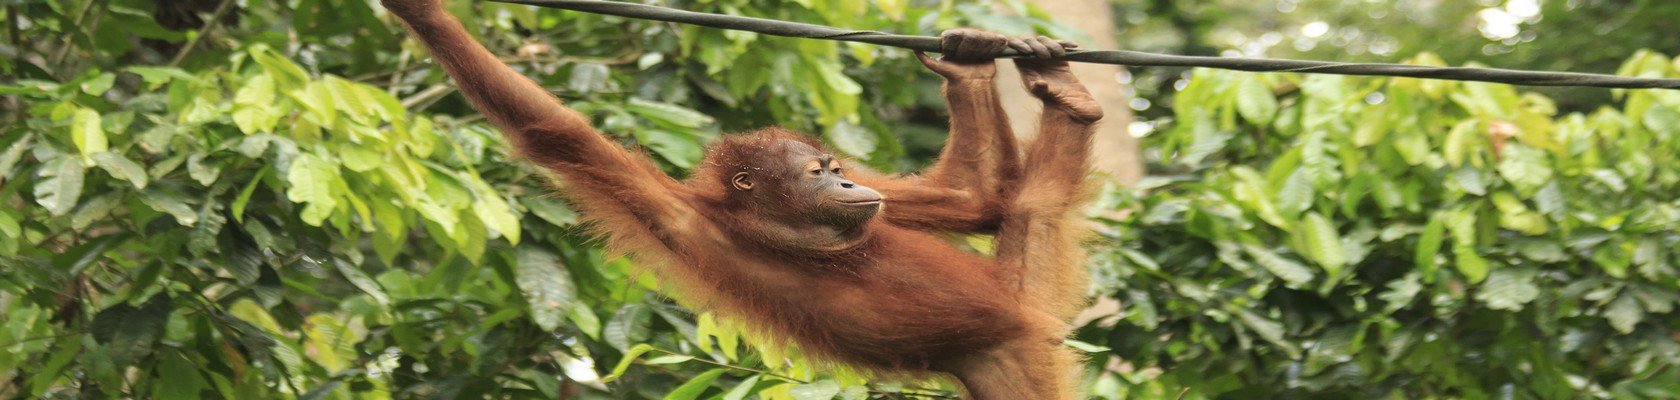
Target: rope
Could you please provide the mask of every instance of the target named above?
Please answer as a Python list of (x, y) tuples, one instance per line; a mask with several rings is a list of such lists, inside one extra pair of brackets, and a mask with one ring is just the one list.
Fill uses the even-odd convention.
[[(1378, 63), (1349, 63), (1277, 59), (1172, 55), (1120, 50), (1073, 50), (1058, 58), (1068, 61), (1135, 66), (1201, 67), (1256, 72), (1287, 72), (1369, 76), (1387, 76), (1488, 82), (1532, 86), (1574, 86), (1637, 89), (1657, 88), (1680, 89), (1680, 79), (1629, 77), (1586, 73), (1533, 71), (1491, 68), (1441, 67)], [(860, 42), (937, 53), (940, 49), (940, 39), (936, 37), (892, 34), (872, 31), (849, 30), (826, 26), (759, 18), (695, 12), (642, 4), (600, 0), (490, 0), (500, 2), (530, 5), (641, 19), (690, 24), (715, 28), (749, 31), (776, 36)], [(1005, 50), (1003, 57), (1019, 56), (1014, 50)]]

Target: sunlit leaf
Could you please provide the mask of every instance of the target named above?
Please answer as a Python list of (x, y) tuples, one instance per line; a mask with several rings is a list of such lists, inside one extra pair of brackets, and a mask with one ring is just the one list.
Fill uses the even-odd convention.
[(128, 181), (137, 189), (143, 189), (147, 186), (149, 179), (144, 167), (128, 158), (113, 152), (107, 151), (93, 154), (92, 158), (93, 162), (115, 178)]
[(551, 331), (558, 329), (576, 297), (574, 284), (557, 257), (546, 251), (532, 246), (521, 246), (517, 249), (516, 258), (518, 279), (517, 285), (523, 294), (530, 309), (532, 319), (543, 329)]
[(71, 137), (83, 158), (90, 161), (93, 154), (106, 151), (108, 147), (108, 140), (105, 132), (101, 126), (101, 115), (95, 110), (84, 108), (78, 108), (74, 113), (70, 125), (70, 131)]
[(33, 190), (33, 194), (37, 202), (53, 215), (63, 215), (76, 206), (83, 189), (84, 168), (79, 158), (61, 156), (44, 163), (37, 173), (38, 177)]

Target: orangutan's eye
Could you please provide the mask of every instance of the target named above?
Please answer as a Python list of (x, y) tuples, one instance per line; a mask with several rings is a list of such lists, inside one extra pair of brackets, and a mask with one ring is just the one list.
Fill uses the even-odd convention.
[(814, 169), (810, 171), (809, 170), (810, 175), (815, 176), (820, 176), (823, 171), (822, 169)]
[(842, 173), (842, 169), (838, 167), (831, 169), (832, 173), (837, 174), (837, 175)]

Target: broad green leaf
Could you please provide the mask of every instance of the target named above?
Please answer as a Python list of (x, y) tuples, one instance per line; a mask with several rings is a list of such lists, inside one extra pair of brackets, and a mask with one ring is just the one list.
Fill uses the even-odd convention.
[(103, 349), (112, 360), (120, 365), (130, 365), (153, 353), (154, 342), (161, 337), (171, 315), (173, 300), (167, 295), (161, 293), (153, 296), (137, 308), (126, 303), (118, 303), (101, 311), (94, 316), (90, 330), (94, 339), (104, 345)]
[(1300, 285), (1310, 282), (1314, 277), (1313, 272), (1307, 267), (1261, 247), (1245, 243), (1242, 248), (1260, 265), (1277, 277), (1292, 285)]
[(835, 148), (851, 156), (862, 158), (866, 158), (877, 149), (878, 137), (867, 129), (845, 120), (841, 120), (827, 130), (827, 139), (834, 144)]
[(1517, 144), (1508, 144), (1504, 152), (1504, 156), (1498, 167), (1498, 172), (1520, 192), (1529, 196), (1551, 181), (1553, 177), (1553, 170), (1549, 165), (1546, 155), (1540, 150)]
[(668, 124), (674, 127), (697, 128), (703, 127), (714, 123), (713, 118), (697, 111), (668, 103), (648, 101), (637, 98), (631, 98), (625, 106), (626, 109), (643, 117)]
[(1257, 78), (1250, 77), (1241, 80), (1236, 89), (1235, 103), (1237, 109), (1242, 116), (1256, 125), (1264, 127), (1270, 124), (1275, 117), (1277, 108), (1277, 102), (1271, 91)]
[(869, 397), (869, 391), (868, 387), (860, 385), (854, 385), (843, 388), (839, 396), (839, 400), (867, 400)]
[(1339, 236), (1335, 227), (1329, 220), (1316, 212), (1308, 212), (1302, 220), (1297, 231), (1302, 241), (1306, 255), (1321, 266), (1332, 276), (1336, 275), (1344, 266), (1346, 262), (1344, 253)]
[(1455, 261), (1455, 265), (1459, 271), (1463, 274), (1470, 283), (1477, 283), (1481, 282), (1488, 276), (1490, 268), (1489, 262), (1478, 254), (1473, 247), (1469, 246), (1458, 245), (1454, 247)]
[(1549, 230), (1547, 221), (1544, 216), (1531, 210), (1513, 195), (1505, 192), (1497, 192), (1490, 197), (1496, 207), (1501, 212), (1500, 225), (1505, 228), (1531, 235), (1544, 235)]
[(114, 84), (115, 75), (107, 72), (103, 72), (90, 79), (84, 81), (79, 85), (81, 90), (85, 93), (96, 97), (104, 95)]
[(108, 151), (93, 154), (92, 160), (114, 178), (129, 181), (136, 189), (145, 189), (148, 183), (148, 176), (143, 166), (119, 154)]
[(210, 389), (207, 383), (203, 379), (201, 374), (197, 373), (198, 367), (186, 359), (184, 354), (164, 354), (159, 357), (157, 371), (192, 371), (192, 373), (174, 373), (169, 375), (164, 379), (154, 379), (151, 394), (160, 400), (198, 400), (207, 397), (202, 391)]
[(1255, 314), (1246, 310), (1240, 310), (1236, 313), (1242, 324), (1266, 340), (1281, 349), (1292, 359), (1299, 359), (1301, 350), (1297, 345), (1286, 338), (1283, 324)]
[(714, 368), (696, 376), (670, 392), (663, 398), (666, 400), (692, 400), (697, 398), (707, 390), (721, 376), (728, 370), (721, 368)]
[(807, 384), (801, 384), (793, 387), (790, 392), (796, 400), (827, 400), (832, 399), (840, 393), (841, 387), (839, 383), (835, 381), (827, 379)]
[(1475, 297), (1492, 309), (1514, 311), (1521, 311), (1524, 305), (1535, 300), (1540, 294), (1540, 289), (1534, 281), (1537, 275), (1537, 270), (1526, 268), (1502, 268), (1491, 273), (1481, 285), (1481, 289)]
[(532, 318), (536, 324), (545, 330), (552, 331), (558, 329), (569, 308), (573, 307), (576, 290), (572, 281), (557, 257), (547, 251), (528, 245), (518, 247), (516, 251), (517, 275), (517, 285), (523, 294), (530, 309)]
[(674, 354), (651, 358), (643, 361), (644, 364), (651, 365), (659, 365), (678, 364), (694, 360), (695, 357), (686, 355)]
[(475, 202), (471, 208), (475, 215), (486, 227), (495, 231), (507, 239), (509, 243), (517, 245), (520, 241), (522, 231), (519, 221), (519, 217), (506, 200), (502, 197), (500, 192), (475, 176), (469, 177), (473, 184)]
[(1293, 216), (1298, 215), (1310, 208), (1313, 202), (1315, 192), (1304, 169), (1296, 169), (1285, 181), (1282, 187), (1278, 190), (1276, 206), (1283, 215)]
[(154, 210), (171, 215), (182, 226), (194, 226), (198, 221), (198, 215), (186, 201), (181, 193), (170, 190), (161, 189), (157, 187), (153, 187), (141, 192), (140, 200)]
[(292, 201), (307, 204), (301, 216), (305, 222), (313, 226), (321, 226), (322, 223), (338, 205), (338, 196), (334, 191), (334, 183), (341, 180), (337, 165), (312, 154), (302, 154), (293, 160), (287, 174), (288, 189), (286, 194)]
[(331, 315), (324, 313), (315, 313), (306, 318), (308, 344), (314, 349), (309, 360), (318, 364), (330, 371), (339, 371), (352, 366), (356, 359), (357, 352), (355, 346), (360, 340), (356, 332), (346, 323)]
[(1426, 278), (1431, 276), (1437, 266), (1437, 258), (1440, 252), (1446, 231), (1444, 218), (1438, 215), (1431, 218), (1424, 228), (1418, 239), (1414, 256), (1414, 262)]
[(762, 376), (763, 375), (754, 375), (742, 381), (725, 394), (722, 398), (724, 400), (743, 400), (753, 393)]
[(1637, 324), (1644, 319), (1645, 312), (1639, 305), (1634, 296), (1623, 294), (1604, 308), (1603, 315), (1618, 332), (1625, 334), (1632, 333)]
[(106, 151), (108, 147), (107, 137), (101, 125), (101, 115), (95, 110), (84, 108), (77, 108), (72, 117), (70, 128), (71, 138), (85, 160), (90, 161), (93, 154)]
[(274, 50), (264, 45), (258, 44), (249, 51), (250, 56), (272, 77), (276, 88), (282, 91), (300, 87), (310, 79), (304, 69)]
[(389, 304), (390, 300), (383, 287), (380, 286), (378, 282), (368, 275), (358, 267), (343, 260), (335, 260), (335, 265), (338, 272), (352, 285), (366, 293), (378, 303), (382, 305)]
[(624, 349), (628, 348), (634, 343), (644, 342), (650, 336), (651, 312), (645, 305), (639, 303), (629, 303), (620, 308), (604, 327), (603, 335), (605, 341), (616, 348)]
[(1109, 347), (1097, 345), (1073, 339), (1064, 339), (1064, 345), (1088, 353), (1103, 353), (1111, 351)]
[(638, 344), (624, 351), (623, 355), (618, 364), (614, 367), (609, 375), (601, 377), (600, 381), (604, 383), (614, 381), (623, 375), (634, 361), (644, 354), (656, 349), (652, 346), (647, 344)]
[(123, 68), (124, 71), (134, 73), (140, 76), (142, 80), (147, 86), (149, 90), (154, 90), (173, 80), (201, 81), (199, 79), (178, 68), (166, 67), (132, 65)]
[(1482, 125), (1478, 120), (1471, 119), (1462, 121), (1454, 125), (1448, 132), (1442, 151), (1442, 155), (1449, 166), (1456, 167), (1462, 166), (1476, 152), (1481, 149), (1485, 136), (1480, 132)]
[(245, 209), (256, 189), (270, 170), (267, 165), (260, 170), (247, 182), (231, 205), (231, 211), (236, 221), (243, 223), (243, 217)]
[(702, 158), (704, 150), (701, 144), (676, 133), (658, 129), (645, 129), (637, 131), (638, 140), (673, 165), (685, 168), (693, 167)]
[(52, 215), (63, 215), (76, 206), (83, 190), (84, 168), (80, 159), (68, 156), (59, 156), (44, 163), (38, 171), (33, 193), (37, 203), (46, 209)]

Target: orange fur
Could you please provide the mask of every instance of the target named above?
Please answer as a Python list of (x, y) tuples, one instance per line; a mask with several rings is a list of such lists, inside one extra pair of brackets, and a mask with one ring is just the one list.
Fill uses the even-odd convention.
[[(626, 252), (644, 262), (692, 306), (739, 319), (814, 356), (884, 373), (955, 375), (975, 399), (1062, 399), (1075, 397), (1076, 358), (1061, 345), (1065, 322), (1079, 307), (1084, 287), (1078, 211), (1093, 119), (1054, 102), (1047, 108), (1038, 141), (1026, 149), (1024, 163), (989, 80), (951, 80), (945, 90), (951, 106), (953, 132), (939, 162), (923, 176), (895, 178), (855, 172), (857, 182), (878, 189), (886, 201), (880, 214), (864, 223), (862, 240), (841, 250), (794, 249), (758, 224), (760, 211), (736, 199), (728, 180), (735, 172), (777, 168), (777, 144), (792, 141), (822, 148), (817, 140), (775, 128), (723, 138), (709, 147), (702, 164), (685, 183), (666, 176), (646, 157), (627, 151), (592, 128), (588, 120), (494, 58), (448, 14), (401, 0), (387, 0), (449, 73), (475, 107), (503, 131), (524, 157), (557, 173), (567, 196), (615, 251)], [(937, 235), (949, 232), (997, 234), (998, 255), (991, 259), (962, 250)]]

